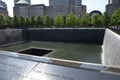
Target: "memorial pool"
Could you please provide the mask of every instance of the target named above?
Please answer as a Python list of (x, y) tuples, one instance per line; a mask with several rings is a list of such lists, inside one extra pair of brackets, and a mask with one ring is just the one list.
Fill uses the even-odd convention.
[[(96, 63), (101, 63), (101, 59), (102, 49), (101, 45), (84, 44), (76, 43), (71, 43), (55, 42), (37, 42), (33, 41), (31, 42), (26, 42), (18, 44), (6, 46), (0, 48), (0, 50), (15, 52), (20, 52), (30, 48), (39, 49), (47, 50), (51, 50), (50, 52), (45, 55), (42, 56), (45, 56), (53, 58), (63, 59), (77, 61), (85, 62)], [(40, 55), (36, 55), (34, 52), (33, 55), (38, 56)]]
[[(94, 29), (96, 28), (91, 29), (87, 28), (89, 29), (16, 29), (0, 30), (0, 67), (0, 80), (52, 80), (102, 80), (120, 80), (120, 53), (119, 55), (120, 49), (120, 36), (109, 29)], [(27, 54), (32, 54), (30, 55), (25, 55)]]

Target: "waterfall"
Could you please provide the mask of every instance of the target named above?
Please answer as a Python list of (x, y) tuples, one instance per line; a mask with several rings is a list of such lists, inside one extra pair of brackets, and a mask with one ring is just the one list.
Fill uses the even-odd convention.
[(116, 67), (120, 67), (120, 36), (114, 32), (108, 29), (106, 29), (103, 43), (103, 49), (102, 58), (102, 62), (104, 65), (115, 66)]

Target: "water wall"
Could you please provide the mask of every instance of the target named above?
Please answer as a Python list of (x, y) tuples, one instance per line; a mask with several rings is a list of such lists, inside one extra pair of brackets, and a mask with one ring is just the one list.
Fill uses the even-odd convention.
[(84, 43), (97, 44), (101, 44), (102, 46), (104, 35), (105, 29), (95, 29), (97, 28), (90, 29), (92, 28), (88, 29), (89, 28), (85, 29), (73, 29), (67, 28), (69, 29), (28, 29), (28, 32), (29, 36), (27, 36), (28, 41), (29, 40), (36, 41), (48, 41), (63, 42), (71, 42)]
[(12, 29), (0, 30), (0, 45), (11, 43), (23, 41), (46, 41), (61, 42), (68, 42), (83, 43), (98, 44), (102, 45), (103, 41), (103, 40), (105, 29), (95, 29), (97, 28), (89, 29), (64, 29), (65, 28), (61, 29), (42, 29), (39, 28), (35, 29)]
[(104, 61), (102, 61), (104, 65), (107, 65), (120, 67), (120, 36), (114, 32), (108, 29), (106, 29), (104, 38), (103, 47), (103, 51), (104, 53), (102, 55), (102, 60)]

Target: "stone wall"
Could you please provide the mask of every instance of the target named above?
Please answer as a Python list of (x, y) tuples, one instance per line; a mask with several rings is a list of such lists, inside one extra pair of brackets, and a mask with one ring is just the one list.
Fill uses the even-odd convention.
[(29, 40), (36, 41), (48, 41), (63, 42), (71, 42), (84, 43), (97, 44), (101, 44), (102, 46), (103, 40), (105, 29), (95, 29), (97, 28), (90, 29), (92, 28), (88, 29), (89, 28), (85, 29), (74, 29), (70, 28), (72, 29), (29, 29), (28, 32), (29, 36), (27, 36), (28, 41)]
[(0, 45), (11, 43), (23, 41), (45, 41), (60, 42), (67, 42), (84, 43), (97, 44), (101, 44), (102, 46), (103, 40), (105, 29), (71, 29), (73, 28), (69, 29), (42, 29), (38, 28), (36, 29), (12, 29), (0, 30)]
[(11, 43), (17, 42), (24, 41), (22, 31), (21, 29), (8, 29), (4, 30), (0, 30), (0, 45)]

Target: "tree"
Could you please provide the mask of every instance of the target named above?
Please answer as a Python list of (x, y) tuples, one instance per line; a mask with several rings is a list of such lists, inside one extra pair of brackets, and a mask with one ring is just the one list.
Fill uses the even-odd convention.
[(44, 16), (43, 19), (43, 25), (46, 26), (50, 26), (48, 27), (53, 26), (53, 19), (47, 15), (48, 16)]
[(4, 20), (4, 16), (2, 15), (0, 15), (0, 26), (4, 26), (5, 21)]
[(54, 25), (57, 26), (64, 26), (64, 20), (62, 16), (61, 15), (57, 15), (54, 20)]
[(120, 24), (120, 9), (116, 10), (114, 14), (113, 14), (111, 19), (112, 25), (114, 25), (118, 27)]
[(36, 20), (34, 16), (33, 15), (30, 19), (30, 23), (31, 27), (37, 26), (36, 25)]
[(30, 19), (29, 18), (25, 18), (25, 26), (28, 27), (30, 26)]
[(91, 20), (91, 16), (90, 18), (89, 14), (85, 14), (85, 16), (84, 14), (80, 21), (80, 25), (85, 26), (91, 26), (92, 25)]
[(9, 27), (13, 26), (13, 18), (9, 16), (7, 16), (3, 19), (5, 19), (5, 26)]
[(79, 20), (77, 16), (76, 16), (72, 13), (71, 13), (67, 15), (66, 20), (66, 25), (69, 26), (74, 27), (72, 26), (77, 26), (79, 24)]
[(95, 26), (99, 27), (103, 25), (103, 19), (101, 15), (94, 15), (92, 18), (92, 22), (93, 26)]
[(25, 18), (24, 17), (20, 17), (20, 27), (25, 27), (26, 22), (25, 24)]
[(20, 25), (20, 18), (16, 16), (14, 16), (13, 21), (13, 26), (15, 27), (19, 27)]
[(108, 12), (104, 12), (103, 17), (103, 25), (106, 27), (110, 26), (111, 22), (111, 18)]
[(64, 27), (66, 24), (66, 16), (63, 16)]
[(36, 19), (36, 25), (39, 26), (43, 26), (43, 21), (41, 16), (38, 16)]

